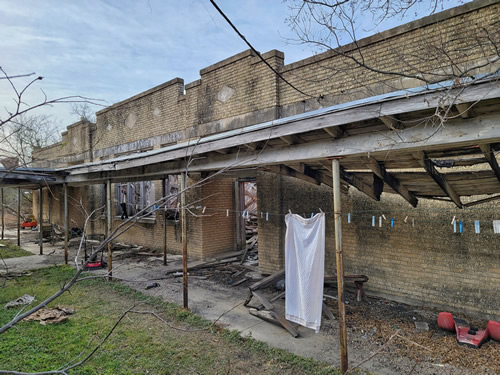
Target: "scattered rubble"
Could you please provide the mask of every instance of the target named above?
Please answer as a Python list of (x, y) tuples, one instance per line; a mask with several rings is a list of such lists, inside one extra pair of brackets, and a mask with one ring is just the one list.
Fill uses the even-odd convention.
[(54, 308), (44, 308), (23, 319), (26, 321), (40, 321), (40, 324), (44, 325), (49, 324), (54, 324), (63, 322), (69, 319), (69, 315), (73, 315), (76, 311), (75, 309), (61, 306), (58, 306)]

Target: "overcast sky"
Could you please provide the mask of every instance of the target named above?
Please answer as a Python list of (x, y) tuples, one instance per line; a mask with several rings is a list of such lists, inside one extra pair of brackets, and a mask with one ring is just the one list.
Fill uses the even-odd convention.
[[(103, 99), (108, 106), (176, 77), (183, 78), (186, 84), (199, 78), (200, 69), (247, 49), (245, 45), (212, 6), (208, 0), (82, 0), (78, 1), (60, 0), (0, 0), (0, 66), (11, 75), (35, 72), (45, 78), (32, 88), (25, 101), (31, 105), (41, 98), (41, 87), (49, 98), (77, 95)], [(218, 0), (218, 4), (258, 51), (265, 52), (274, 48), (285, 52), (285, 62), (290, 63), (309, 56), (314, 53), (308, 47), (291, 44), (286, 39), (295, 37), (285, 22), (288, 12), (287, 4), (279, 0)], [(51, 114), (63, 127), (77, 120), (67, 105), (58, 105), (43, 111)], [(12, 108), (13, 93), (4, 80), (0, 80), (0, 119), (5, 117), (5, 108)], [(445, 0), (445, 7), (450, 7), (467, 1)], [(392, 22), (406, 22), (415, 18), (413, 12), (403, 21), (398, 19)], [(18, 79), (14, 81), (20, 88), (25, 81)], [(370, 19), (365, 22), (370, 27)]]

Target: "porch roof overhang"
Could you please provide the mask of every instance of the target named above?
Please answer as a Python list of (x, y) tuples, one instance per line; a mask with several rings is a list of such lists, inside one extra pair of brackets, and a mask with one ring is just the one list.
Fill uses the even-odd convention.
[[(248, 169), (260, 169), (296, 177), (319, 185), (323, 183), (331, 186), (331, 158), (339, 158), (343, 183), (353, 186), (375, 199), (380, 199), (381, 192), (398, 193), (415, 207), (419, 197), (448, 199), (461, 208), (460, 196), (464, 196), (500, 193), (500, 170), (496, 156), (500, 148), (500, 86), (497, 74), (465, 85), (448, 82), (385, 94), (321, 109), (225, 132), (142, 153), (73, 166), (58, 170), (69, 174), (63, 180), (71, 185), (102, 183), (106, 181), (119, 182), (160, 179), (183, 171), (217, 173)], [(446, 122), (439, 121), (443, 111), (447, 112)]]

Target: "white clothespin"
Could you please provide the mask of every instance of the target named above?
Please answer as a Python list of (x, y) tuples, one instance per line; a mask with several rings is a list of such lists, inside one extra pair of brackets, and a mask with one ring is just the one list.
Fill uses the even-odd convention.
[(379, 219), (379, 227), (382, 227), (382, 216), (380, 216)]
[(454, 224), (456, 220), (456, 216), (453, 216), (453, 218), (451, 222), (452, 226)]
[(269, 215), (267, 211), (266, 214), (266, 221), (268, 221)]
[(383, 219), (386, 220), (387, 220), (384, 214), (382, 214)]
[(229, 216), (229, 211), (227, 208), (226, 212), (226, 216)]
[(415, 220), (416, 219), (412, 218), (412, 227), (416, 226), (415, 225)]
[(351, 223), (351, 215), (352, 214), (348, 213), (348, 223)]
[(206, 206), (204, 206), (202, 212), (202, 214), (204, 214), (206, 209)]
[(292, 213), (291, 209), (288, 210), (289, 214), (293, 214)]
[(260, 217), (263, 218), (263, 212), (260, 212)]
[(319, 210), (321, 213), (324, 213), (322, 209), (320, 207)]
[(408, 216), (406, 216), (404, 220), (405, 223), (407, 223)]
[(246, 211), (246, 219), (249, 219), (249, 211)]
[(242, 217), (245, 217), (246, 216), (246, 212), (248, 211), (244, 210), (242, 213)]

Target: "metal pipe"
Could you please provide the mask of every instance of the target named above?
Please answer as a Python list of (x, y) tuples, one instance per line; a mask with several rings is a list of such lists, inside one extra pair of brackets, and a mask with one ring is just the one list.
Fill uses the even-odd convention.
[(20, 197), (20, 189), (18, 186), (17, 195), (17, 246), (20, 246), (20, 232), (21, 224), (20, 217), (21, 213), (20, 212), (21, 208)]
[(40, 255), (43, 255), (43, 188), (44, 187), (40, 186), (39, 191), (39, 220), (40, 218), (39, 227), (39, 243)]
[(340, 177), (340, 167), (338, 159), (332, 159), (332, 166), (333, 197), (334, 209), (335, 240), (336, 256), (337, 275), (338, 297), (339, 326), (340, 336), (341, 373), (343, 374), (347, 373), (348, 368), (347, 338), (345, 305), (344, 282), (344, 273), (343, 254), (342, 243), (341, 204)]
[[(163, 219), (163, 264), (167, 266), (167, 210), (166, 201), (164, 202)], [(166, 181), (162, 179), (162, 198), (165, 199), (167, 194), (166, 189)]]
[(185, 192), (187, 184), (186, 178), (186, 174), (184, 171), (181, 175), (181, 208), (182, 206), (181, 214), (182, 236), (183, 276), (183, 304), (184, 308), (188, 308), (188, 288), (187, 265), (187, 228), (186, 205), (186, 196)]
[(67, 183), (63, 183), (64, 203), (64, 252), (65, 264), (68, 264), (68, 253), (69, 243), (69, 226), (68, 205), (68, 188)]
[[(109, 238), (111, 231), (112, 225), (111, 194), (111, 180), (108, 179), (106, 183), (106, 192), (107, 220), (106, 237)], [(112, 280), (112, 245), (110, 240), (107, 245), (108, 255), (107, 259), (108, 267), (108, 280)]]

